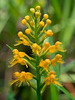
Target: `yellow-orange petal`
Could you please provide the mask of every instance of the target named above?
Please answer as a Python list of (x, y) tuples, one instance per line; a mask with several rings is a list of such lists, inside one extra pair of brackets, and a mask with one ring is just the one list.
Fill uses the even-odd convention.
[(25, 55), (25, 53), (23, 52), (19, 52), (19, 57), (23, 58)]
[(66, 52), (66, 50), (59, 48), (57, 50), (62, 52)]
[(30, 72), (26, 72), (26, 74), (25, 75), (27, 80), (31, 80), (33, 77), (33, 76)]
[(55, 44), (55, 46), (60, 46), (58, 45), (63, 44), (59, 41), (58, 40)]
[(15, 79), (17, 80), (13, 80), (10, 85), (10, 86), (17, 82), (19, 79)]
[(51, 64), (51, 63), (50, 59), (45, 59), (46, 64)]
[(16, 45), (15, 43), (14, 46), (17, 46), (23, 43), (22, 41), (16, 41)]
[(49, 37), (53, 36), (53, 34), (52, 30), (47, 30), (49, 31), (45, 32), (46, 36), (50, 36)]
[(19, 72), (15, 72), (14, 74), (17, 79), (20, 75), (20, 73)]
[(49, 76), (52, 74), (56, 75), (55, 74), (55, 71), (50, 71)]
[(52, 59), (51, 62), (53, 67), (57, 66), (56, 65), (56, 59)]
[(61, 84), (56, 81), (52, 82), (57, 85), (62, 86)]
[(57, 54), (56, 54), (55, 59), (57, 59), (57, 60), (63, 57), (61, 56), (63, 55)]
[(56, 45), (51, 45), (53, 46), (50, 46), (49, 52), (52, 53), (54, 53), (56, 51), (55, 46)]
[(43, 66), (44, 63), (43, 59), (42, 59), (39, 64), (39, 66)]
[(17, 61), (13, 61), (13, 62), (9, 64), (12, 64), (7, 67), (12, 67), (18, 63)]
[(18, 54), (20, 52), (16, 49), (15, 48), (12, 52), (14, 53), (12, 54)]
[(45, 80), (45, 83), (46, 85), (50, 85), (51, 83), (50, 78), (49, 78)]

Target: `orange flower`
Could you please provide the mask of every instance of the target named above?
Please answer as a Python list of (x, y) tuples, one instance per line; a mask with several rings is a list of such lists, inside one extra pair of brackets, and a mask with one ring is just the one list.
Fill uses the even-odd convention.
[(27, 69), (28, 67), (26, 63), (26, 59), (22, 58), (26, 56), (27, 58), (31, 60), (31, 59), (26, 53), (22, 52), (20, 52), (16, 49), (15, 49), (12, 51), (14, 55), (13, 58), (10, 62), (11, 65), (8, 67), (13, 67), (15, 64), (20, 63), (22, 65), (26, 65)]
[(30, 81), (33, 77), (33, 76), (30, 72), (26, 72), (22, 71), (21, 73), (17, 72), (14, 73), (16, 80), (12, 81), (13, 82), (9, 85), (12, 85), (17, 82), (17, 85), (20, 86), (21, 86), (22, 83), (27, 82), (27, 83), (29, 87), (29, 82), (27, 81)]
[(43, 45), (43, 50), (45, 51), (49, 46), (50, 48), (50, 43), (49, 42), (45, 42)]
[(50, 71), (52, 72), (49, 72), (48, 77), (44, 78), (45, 79), (45, 83), (46, 85), (50, 85), (52, 83), (57, 85), (62, 86), (57, 80), (58, 80), (58, 77), (57, 79), (54, 71)]
[(39, 64), (39, 66), (43, 68), (48, 72), (48, 67), (51, 63), (52, 62), (48, 59), (45, 59), (45, 61), (41, 60)]
[(51, 62), (53, 66), (54, 67), (55, 67), (57, 62), (63, 64), (65, 62), (63, 61), (62, 60), (62, 55), (58, 54), (57, 54), (54, 59), (51, 60)]
[(37, 52), (36, 53), (38, 56), (41, 50), (41, 47), (36, 43), (34, 43), (31, 47), (33, 52)]
[(63, 50), (60, 46), (62, 43), (58, 41), (55, 43), (55, 47), (58, 51), (65, 52), (67, 50)]
[(63, 52), (67, 51), (65, 50), (63, 50), (60, 46), (62, 43), (58, 41), (55, 43), (55, 45), (50, 46), (49, 52), (52, 53), (53, 53), (57, 50)]

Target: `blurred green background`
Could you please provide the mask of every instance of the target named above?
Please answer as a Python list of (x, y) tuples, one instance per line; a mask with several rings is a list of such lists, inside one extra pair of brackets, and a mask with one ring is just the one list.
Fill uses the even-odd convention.
[[(11, 50), (5, 45), (7, 44), (14, 48), (14, 45), (13, 45), (18, 38), (17, 36), (17, 32), (19, 31), (23, 31), (25, 30), (25, 26), (22, 25), (21, 22), (25, 15), (29, 15), (30, 14), (30, 10), (29, 9), (38, 5), (42, 6), (41, 7), (42, 16), (44, 13), (48, 13), (49, 17), (52, 21), (52, 23), (50, 27), (49, 28), (53, 30), (54, 34), (53, 38), (50, 39), (52, 40), (47, 39), (52, 43), (58, 40), (60, 40), (63, 44), (63, 49), (64, 47), (67, 51), (66, 53), (62, 53), (63, 57), (64, 61), (65, 59), (65, 64), (60, 66), (60, 69), (58, 73), (56, 74), (60, 74), (60, 79), (62, 83), (63, 81), (63, 85), (75, 98), (75, 0), (0, 0), (0, 100), (36, 100), (36, 98), (35, 91), (29, 87), (27, 86), (22, 86), (19, 88), (14, 86), (12, 87), (9, 86), (11, 80), (13, 76), (13, 72), (21, 70), (31, 70), (29, 69), (24, 69), (26, 68), (19, 66), (21, 65), (16, 65), (16, 66), (12, 68), (8, 68), (9, 62), (9, 61), (12, 57), (12, 53)], [(43, 95), (42, 100), (72, 100), (63, 93), (64, 92), (59, 91), (59, 94), (57, 93), (53, 87), (47, 87), (46, 90)], [(31, 53), (31, 52), (30, 48), (21, 46), (18, 47), (18, 48), (23, 51), (27, 51), (25, 52), (30, 55)], [(55, 99), (54, 97), (55, 95)]]

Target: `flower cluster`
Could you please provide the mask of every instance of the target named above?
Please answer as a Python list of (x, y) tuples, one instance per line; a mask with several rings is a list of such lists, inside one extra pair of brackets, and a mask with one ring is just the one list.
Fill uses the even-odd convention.
[[(31, 47), (33, 54), (34, 52), (34, 58), (33, 58), (29, 56), (24, 52), (20, 52), (16, 49), (15, 49), (11, 52), (13, 52), (13, 58), (10, 62), (10, 66), (8, 67), (13, 67), (15, 64), (20, 63), (21, 65), (25, 65), (27, 69), (28, 67), (28, 66), (34, 69), (35, 72), (36, 70), (36, 75), (31, 74), (30, 72), (26, 72), (22, 71), (21, 73), (17, 72), (14, 73), (16, 80), (14, 80), (11, 84), (11, 85), (17, 82), (17, 83), (20, 87), (22, 83), (27, 82), (28, 86), (29, 84), (33, 87), (31, 83), (30, 84), (30, 80), (33, 78), (36, 79), (37, 83), (37, 88), (39, 88), (41, 84), (40, 85), (41, 81), (41, 75), (44, 75), (41, 73), (46, 73), (47, 77), (44, 78), (44, 84), (42, 87), (43, 89), (44, 85), (49, 85), (52, 83), (60, 86), (62, 85), (58, 82), (58, 78), (56, 78), (56, 75), (54, 71), (50, 69), (51, 64), (54, 68), (55, 67), (57, 63), (63, 64), (65, 62), (62, 59), (62, 55), (58, 54), (56, 54), (55, 58), (51, 59), (44, 59), (45, 56), (48, 52), (48, 54), (55, 53), (57, 51), (65, 52), (66, 51), (62, 49), (61, 46), (62, 43), (58, 41), (53, 45), (52, 45), (48, 42), (44, 42), (44, 40), (48, 37), (54, 36), (53, 35), (53, 33), (51, 29), (47, 30), (47, 28), (52, 22), (49, 18), (48, 14), (44, 14), (42, 20), (40, 20), (41, 15), (40, 10), (40, 6), (36, 6), (35, 10), (34, 8), (32, 8), (30, 9), (31, 13), (31, 18), (29, 15), (25, 16), (26, 17), (22, 20), (22, 24), (25, 25), (26, 25), (27, 29), (26, 28), (25, 33), (21, 32), (22, 31), (18, 32), (18, 35), (19, 39), (14, 46), (17, 46), (23, 44), (25, 46), (30, 46), (30, 49)], [(28, 37), (30, 36), (31, 37), (33, 41), (31, 41)], [(29, 62), (33, 62), (35, 64), (33, 64)], [(39, 80), (39, 85), (38, 83)]]

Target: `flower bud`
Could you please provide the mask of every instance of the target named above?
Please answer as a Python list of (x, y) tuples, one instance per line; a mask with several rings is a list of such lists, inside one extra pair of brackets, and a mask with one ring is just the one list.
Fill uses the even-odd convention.
[(48, 18), (46, 22), (48, 26), (49, 25), (50, 25), (52, 21), (49, 19)]
[(54, 57), (57, 59), (63, 58), (62, 57), (62, 55), (58, 54)]
[(48, 14), (44, 14), (43, 17), (44, 19), (48, 19)]
[(30, 11), (34, 14), (35, 13), (35, 9), (33, 8), (31, 8)]
[(51, 64), (51, 61), (49, 59), (45, 59), (45, 61), (47, 64)]
[(18, 35), (19, 39), (21, 37), (23, 37), (23, 33), (20, 31), (19, 33), (18, 31)]
[(41, 16), (41, 13), (39, 12), (35, 12), (36, 17), (37, 16)]
[(34, 25), (33, 21), (30, 21), (30, 23), (33, 27)]
[(43, 46), (43, 47), (47, 48), (51, 45), (50, 44), (49, 42), (45, 42)]
[(47, 36), (51, 37), (53, 34), (52, 30), (48, 30), (47, 32), (45, 31), (46, 36)]
[(26, 20), (24, 19), (20, 22), (24, 25), (26, 24)]
[(28, 21), (30, 20), (30, 16), (28, 15), (24, 17), (26, 18), (25, 19)]
[(40, 6), (36, 6), (35, 10), (36, 8), (36, 10), (40, 10)]
[(44, 22), (42, 21), (38, 24), (42, 27), (44, 26)]
[(31, 30), (30, 29), (26, 29), (25, 32), (25, 33), (29, 35), (31, 32)]

